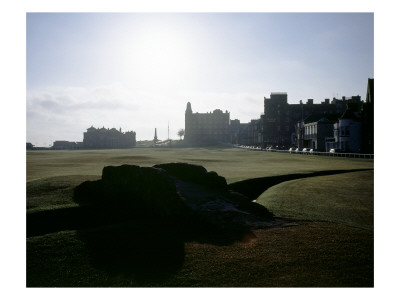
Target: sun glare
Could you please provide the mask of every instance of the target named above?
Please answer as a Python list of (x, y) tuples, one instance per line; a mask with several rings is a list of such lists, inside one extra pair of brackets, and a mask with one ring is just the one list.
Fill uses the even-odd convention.
[(137, 83), (147, 87), (156, 85), (159, 87), (178, 86), (183, 84), (189, 74), (192, 53), (189, 43), (179, 31), (175, 31), (170, 28), (163, 28), (160, 26), (156, 26), (142, 30), (140, 34), (134, 35), (127, 48), (128, 51), (126, 61), (129, 62), (126, 66), (129, 74), (133, 75)]

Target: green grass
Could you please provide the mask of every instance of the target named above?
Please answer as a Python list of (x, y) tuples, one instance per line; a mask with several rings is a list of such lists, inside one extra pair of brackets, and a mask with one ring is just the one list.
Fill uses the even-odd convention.
[[(298, 226), (258, 230), (254, 231), (252, 237), (243, 237), (243, 241), (227, 245), (219, 245), (195, 240), (166, 243), (174, 249), (184, 249), (183, 265), (168, 272), (161, 277), (157, 276), (157, 269), (150, 278), (133, 264), (131, 273), (112, 271), (99, 261), (99, 257), (118, 254), (121, 248), (113, 243), (113, 230), (109, 228), (96, 228), (84, 230), (67, 230), (27, 238), (27, 286), (70, 286), (117, 287), (121, 286), (212, 287), (217, 286), (256, 287), (325, 286), (373, 286), (373, 171), (362, 171), (290, 181), (274, 186), (259, 197), (258, 201), (279, 216), (297, 218)], [(209, 171), (215, 171), (226, 178), (229, 183), (251, 178), (328, 170), (373, 169), (373, 160), (297, 155), (224, 148), (137, 148), (126, 150), (60, 151), (27, 151), (27, 213), (77, 206), (72, 198), (74, 188), (83, 181), (99, 179), (104, 166), (127, 164), (146, 166), (169, 162), (185, 162), (202, 165)], [(166, 250), (164, 241), (171, 233), (146, 232), (145, 228), (139, 228), (137, 233), (123, 233), (122, 241), (128, 241), (133, 250), (145, 248), (151, 250), (147, 260), (162, 257)], [(108, 241), (106, 245), (102, 245), (103, 240)]]
[(27, 151), (27, 181), (43, 178), (70, 175), (101, 175), (103, 167), (110, 165), (133, 164), (141, 166), (152, 166), (156, 164), (171, 162), (185, 162), (202, 165), (209, 171), (215, 171), (220, 175), (225, 177), (229, 183), (250, 178), (327, 170), (373, 168), (373, 160), (316, 156), (257, 151), (229, 148), (165, 148), (161, 149), (147, 148), (134, 148), (123, 150), (63, 151)]
[(323, 176), (294, 180), (282, 183), (272, 187), (262, 194), (257, 200), (258, 203), (263, 205), (276, 215), (302, 220), (325, 221), (341, 223), (370, 230), (373, 230), (374, 213), (374, 204), (373, 171), (361, 171), (342, 174)]
[(100, 176), (96, 176), (88, 175), (84, 176), (78, 175), (71, 175), (69, 176), (60, 176), (52, 177), (29, 181), (26, 186), (27, 200), (27, 213), (31, 213), (36, 211), (57, 209), (62, 208), (78, 206), (73, 200), (73, 193), (76, 186), (87, 180), (96, 180), (100, 178)]
[[(66, 231), (29, 238), (27, 242), (27, 287), (34, 287), (360, 287), (373, 286), (373, 234), (367, 231), (339, 224), (305, 222), (298, 226), (253, 231), (253, 239), (246, 243), (240, 242), (223, 246), (195, 242), (185, 242), (184, 266), (157, 280), (157, 272), (153, 272), (154, 278), (149, 278), (134, 270), (130, 274), (112, 273), (92, 263), (90, 253), (86, 245), (75, 231)], [(160, 248), (156, 250), (162, 252), (164, 248)]]

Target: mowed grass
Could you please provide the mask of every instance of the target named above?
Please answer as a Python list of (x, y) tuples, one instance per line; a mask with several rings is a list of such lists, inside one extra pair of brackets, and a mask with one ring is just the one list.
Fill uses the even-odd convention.
[[(287, 216), (297, 220), (298, 226), (257, 230), (251, 238), (228, 245), (220, 245), (195, 241), (184, 241), (184, 261), (182, 267), (161, 278), (144, 276), (139, 272), (124, 274), (105, 270), (94, 264), (92, 254), (79, 232), (68, 230), (27, 238), (27, 286), (143, 286), (202, 287), (233, 286), (237, 287), (344, 286), (373, 286), (373, 230), (370, 219), (373, 214), (373, 204), (370, 191), (373, 186), (373, 171), (362, 171), (286, 182), (271, 188), (257, 199), (278, 216)], [(103, 167), (109, 165), (134, 164), (145, 166), (169, 162), (187, 162), (201, 165), (227, 178), (228, 183), (251, 178), (328, 170), (373, 169), (373, 161), (369, 160), (285, 154), (226, 148), (172, 149), (135, 149), (125, 150), (69, 151), (27, 151), (27, 212), (76, 206), (72, 198), (74, 188), (81, 182), (100, 178)], [(359, 199), (340, 203), (340, 195), (359, 195)], [(361, 209), (360, 202), (368, 213), (364, 219), (354, 214)], [(154, 253), (162, 253), (166, 250), (161, 245)], [(282, 194), (286, 195), (280, 208), (279, 204)], [(357, 218), (356, 225), (347, 222)], [(303, 199), (300, 208), (296, 199)], [(125, 238), (136, 240), (131, 235)], [(362, 189), (363, 179), (366, 190)], [(337, 210), (339, 202), (342, 210)]]
[(265, 192), (257, 199), (257, 203), (264, 205), (272, 212), (276, 215), (302, 220), (325, 221), (341, 223), (373, 231), (374, 221), (374, 176), (373, 171), (359, 171), (341, 174), (300, 179), (282, 183), (272, 187)]
[(254, 151), (232, 148), (135, 148), (123, 150), (64, 151), (27, 151), (27, 181), (57, 176), (76, 175), (100, 175), (104, 166), (112, 165), (133, 164), (141, 166), (152, 166), (156, 164), (172, 162), (185, 162), (204, 166), (209, 171), (215, 171), (220, 175), (225, 177), (229, 183), (250, 178), (327, 170), (368, 169), (373, 168), (373, 160), (316, 156), (258, 151)]
[[(66, 231), (29, 238), (27, 242), (27, 287), (34, 287), (362, 287), (373, 286), (373, 233), (339, 224), (312, 222), (305, 222), (298, 226), (254, 231), (253, 239), (247, 242), (238, 242), (231, 245), (218, 245), (195, 242), (185, 242), (184, 247), (185, 254), (183, 266), (159, 280), (157, 272), (153, 273), (154, 277), (149, 277), (133, 270), (129, 274), (109, 272), (92, 264), (90, 253), (85, 244), (75, 231)], [(166, 250), (159, 248), (154, 251), (161, 253)]]
[(81, 183), (88, 180), (95, 180), (100, 179), (100, 176), (94, 175), (87, 175), (83, 176), (79, 175), (71, 175), (67, 176), (59, 176), (40, 179), (27, 182), (26, 190), (27, 196), (27, 212), (31, 213), (36, 211), (47, 210), (78, 206), (78, 204), (73, 201), (73, 195), (75, 187)]
[(251, 178), (329, 170), (366, 169), (373, 168), (373, 161), (369, 160), (328, 157), (255, 151), (231, 148), (216, 148), (140, 148), (116, 150), (55, 151), (27, 151), (27, 207), (28, 211), (59, 208), (77, 205), (72, 200), (73, 189), (82, 182), (86, 180), (95, 180), (101, 177), (103, 167), (110, 165), (132, 164), (142, 166), (152, 166), (156, 164), (172, 162), (185, 162), (204, 166), (209, 171), (215, 171), (226, 178), (228, 183), (234, 182)]

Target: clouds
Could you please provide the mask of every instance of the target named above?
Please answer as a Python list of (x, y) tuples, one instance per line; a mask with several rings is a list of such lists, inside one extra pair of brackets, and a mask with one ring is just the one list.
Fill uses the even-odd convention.
[(27, 98), (27, 110), (33, 112), (45, 114), (72, 114), (77, 112), (82, 113), (86, 111), (113, 111), (129, 109), (137, 109), (139, 105), (137, 100), (131, 92), (119, 84), (114, 84), (109, 86), (89, 87), (85, 88), (81, 87), (57, 87), (43, 88), (38, 91), (28, 91)]
[(121, 129), (125, 131), (131, 130), (136, 131), (138, 140), (152, 139), (156, 127), (160, 139), (167, 139), (169, 126), (169, 138), (176, 138), (176, 133), (180, 128), (184, 128), (184, 115), (187, 102), (191, 101), (194, 112), (205, 113), (215, 109), (228, 110), (232, 119), (239, 119), (243, 122), (247, 122), (260, 116), (263, 112), (263, 94), (230, 93), (182, 91), (170, 93), (145, 90), (133, 90), (119, 83), (111, 85), (87, 88), (79, 87), (51, 87), (35, 91), (27, 91), (27, 141), (39, 146), (46, 146), (53, 141), (59, 140), (82, 141), (84, 131), (91, 126)]
[(50, 136), (52, 140), (67, 139), (75, 141), (82, 140), (82, 134), (86, 129), (92, 125), (114, 127), (118, 127), (122, 126), (127, 130), (134, 130), (134, 125), (130, 122), (132, 111), (136, 111), (140, 112), (143, 108), (138, 100), (138, 95), (134, 95), (120, 84), (113, 84), (113, 85), (88, 88), (78, 87), (58, 87), (44, 88), (39, 91), (27, 91), (27, 138), (35, 144), (43, 144), (43, 139), (48, 140)]

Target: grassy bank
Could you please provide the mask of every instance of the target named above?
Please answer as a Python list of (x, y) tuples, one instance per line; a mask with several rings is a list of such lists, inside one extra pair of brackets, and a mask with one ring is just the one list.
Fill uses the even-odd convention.
[(373, 231), (374, 221), (374, 201), (373, 171), (360, 171), (341, 174), (301, 179), (285, 182), (272, 187), (262, 194), (256, 201), (265, 206), (276, 215), (302, 220), (325, 221), (340, 223)]

